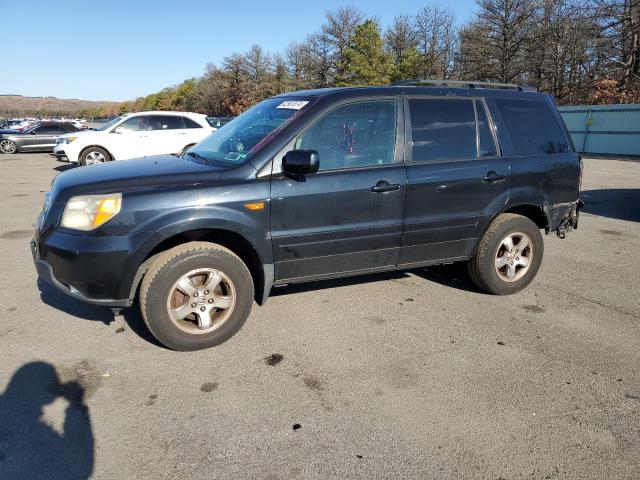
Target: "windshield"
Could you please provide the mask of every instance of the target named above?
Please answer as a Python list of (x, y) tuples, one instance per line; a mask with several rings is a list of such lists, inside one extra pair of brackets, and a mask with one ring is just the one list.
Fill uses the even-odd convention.
[(115, 118), (107, 122), (94, 130), (98, 131), (103, 131), (108, 129), (121, 120), (126, 117), (123, 115), (120, 116)]
[(266, 145), (297, 113), (307, 109), (311, 101), (297, 98), (299, 99), (288, 100), (283, 98), (273, 98), (265, 100), (222, 127), (214, 133), (190, 149), (188, 153), (208, 161), (220, 161), (237, 164), (244, 162), (249, 155), (256, 152)]

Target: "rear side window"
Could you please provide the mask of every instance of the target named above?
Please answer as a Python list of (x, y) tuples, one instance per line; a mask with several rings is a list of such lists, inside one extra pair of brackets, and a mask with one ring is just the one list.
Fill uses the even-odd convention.
[(60, 133), (60, 130), (58, 126), (54, 125), (45, 125), (38, 127), (35, 129), (35, 133), (40, 135), (45, 134), (55, 134)]
[(473, 100), (433, 99), (410, 99), (409, 104), (413, 145), (412, 150), (412, 158), (413, 162), (468, 159), (477, 157), (476, 133), (476, 124)]
[(183, 117), (185, 128), (203, 128), (202, 126), (193, 120), (187, 117)]
[(181, 129), (185, 128), (183, 121), (183, 117), (179, 116), (171, 115), (154, 115), (150, 117), (151, 121), (151, 130), (166, 130)]
[(569, 147), (561, 127), (557, 119), (546, 102), (541, 101), (494, 99), (509, 132), (516, 155), (522, 156), (565, 153), (569, 151)]
[(481, 157), (493, 156), (497, 155), (497, 150), (492, 132), (491, 131), (484, 105), (479, 101), (475, 101), (476, 107), (478, 127), (479, 147), (478, 156)]

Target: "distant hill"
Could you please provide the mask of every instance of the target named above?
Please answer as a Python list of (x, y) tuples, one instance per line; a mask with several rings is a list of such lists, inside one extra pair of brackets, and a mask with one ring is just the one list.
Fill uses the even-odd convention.
[(81, 111), (93, 110), (97, 110), (118, 104), (116, 102), (95, 101), (74, 99), (60, 99), (53, 97), (29, 97), (18, 95), (0, 95), (0, 115), (52, 115), (77, 114)]

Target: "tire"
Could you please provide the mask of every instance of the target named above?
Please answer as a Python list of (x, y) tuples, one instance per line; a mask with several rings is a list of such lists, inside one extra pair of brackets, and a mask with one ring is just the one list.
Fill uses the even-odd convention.
[(479, 243), (476, 255), (468, 261), (468, 271), (473, 282), (481, 289), (496, 295), (505, 295), (517, 293), (531, 283), (540, 268), (544, 252), (544, 242), (539, 228), (533, 221), (526, 217), (515, 214), (501, 214), (492, 223)]
[[(139, 301), (143, 319), (150, 331), (157, 340), (169, 348), (181, 351), (192, 351), (216, 346), (229, 339), (240, 330), (251, 312), (254, 296), (254, 286), (252, 277), (245, 263), (231, 251), (219, 245), (206, 242), (190, 242), (171, 249), (159, 255), (151, 264), (141, 283)], [(211, 279), (210, 286), (215, 284), (216, 274), (221, 278), (212, 291), (206, 290), (205, 282)], [(210, 326), (200, 324), (208, 316)], [(184, 288), (185, 277), (189, 288)], [(223, 308), (225, 304), (231, 307)]]
[(89, 147), (81, 152), (79, 157), (79, 161), (80, 165), (85, 166), (101, 163), (105, 163), (111, 161), (112, 159), (109, 153), (105, 149), (98, 147)]
[(0, 153), (7, 154), (11, 154), (18, 153), (18, 149), (16, 143), (10, 140), (5, 139), (0, 141)]

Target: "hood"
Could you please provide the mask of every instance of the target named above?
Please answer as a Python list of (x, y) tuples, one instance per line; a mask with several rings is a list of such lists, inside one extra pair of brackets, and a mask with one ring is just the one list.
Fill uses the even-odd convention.
[(0, 134), (14, 134), (19, 133), (19, 131), (14, 129), (0, 129)]
[(227, 165), (219, 163), (200, 163), (190, 158), (182, 158), (169, 155), (110, 162), (103, 164), (74, 168), (58, 175), (53, 182), (51, 196), (53, 202), (65, 202), (72, 196), (77, 195), (156, 190), (168, 189), (188, 185), (195, 185), (205, 182), (215, 181), (221, 172), (230, 169)]
[(58, 135), (58, 138), (65, 138), (72, 137), (76, 137), (80, 134), (82, 134), (84, 135), (91, 132), (95, 132), (94, 131), (88, 130), (79, 130), (77, 131)]

